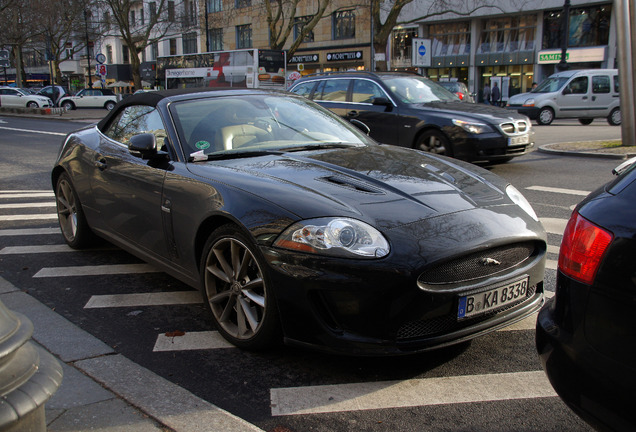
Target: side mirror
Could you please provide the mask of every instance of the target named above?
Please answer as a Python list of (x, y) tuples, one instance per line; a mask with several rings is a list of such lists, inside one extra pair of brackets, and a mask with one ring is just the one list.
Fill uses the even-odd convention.
[(153, 156), (157, 154), (156, 141), (156, 137), (151, 133), (143, 133), (131, 137), (129, 143), (128, 148), (131, 153), (136, 153), (140, 154), (143, 159), (149, 159)]
[(392, 104), (390, 100), (386, 97), (375, 97), (373, 100), (372, 104), (375, 105), (387, 106), (391, 106)]

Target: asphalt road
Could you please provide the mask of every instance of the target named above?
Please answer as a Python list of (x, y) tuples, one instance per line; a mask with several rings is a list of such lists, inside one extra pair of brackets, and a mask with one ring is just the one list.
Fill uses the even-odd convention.
[[(394, 358), (356, 358), (332, 356), (284, 346), (264, 353), (249, 353), (228, 346), (219, 339), (198, 294), (184, 284), (147, 266), (132, 256), (105, 243), (101, 248), (77, 253), (66, 247), (57, 229), (49, 172), (65, 132), (83, 126), (86, 122), (0, 117), (0, 275), (134, 361), (220, 407), (268, 431), (512, 431), (574, 431), (591, 430), (555, 396), (542, 371), (534, 347), (534, 322), (532, 318), (512, 327), (459, 346), (422, 355)], [(555, 263), (562, 231), (573, 207), (588, 193), (612, 178), (610, 171), (619, 161), (561, 156), (535, 152), (505, 164), (486, 167), (513, 183), (529, 199), (548, 231), (549, 252), (545, 283), (547, 291), (554, 291)], [(557, 142), (584, 135), (584, 139), (620, 137), (620, 129), (596, 120), (590, 127), (573, 122), (557, 122), (551, 127), (535, 127), (539, 143)]]

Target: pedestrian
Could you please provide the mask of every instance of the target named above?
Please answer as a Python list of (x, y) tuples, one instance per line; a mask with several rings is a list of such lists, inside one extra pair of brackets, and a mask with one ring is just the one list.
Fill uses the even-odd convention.
[(483, 89), (483, 102), (486, 104), (490, 104), (491, 92), (490, 86), (488, 82), (486, 82)]
[(533, 81), (531, 90), (535, 90), (533, 89), (537, 88), (538, 85), (535, 81), (534, 83)]
[(491, 93), (492, 104), (498, 106), (500, 102), (500, 90), (497, 82), (494, 82), (494, 84)]

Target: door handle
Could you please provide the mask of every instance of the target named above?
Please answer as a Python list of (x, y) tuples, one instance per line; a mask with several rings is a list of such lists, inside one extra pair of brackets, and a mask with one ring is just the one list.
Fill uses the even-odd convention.
[(105, 159), (104, 158), (100, 158), (100, 159), (95, 161), (94, 163), (95, 167), (96, 167), (101, 171), (105, 170), (107, 168), (107, 164)]
[(582, 98), (583, 100), (587, 100), (589, 98), (587, 96), (583, 96)]
[(347, 112), (347, 117), (357, 117), (358, 115), (358, 111), (354, 110), (350, 110), (352, 111)]

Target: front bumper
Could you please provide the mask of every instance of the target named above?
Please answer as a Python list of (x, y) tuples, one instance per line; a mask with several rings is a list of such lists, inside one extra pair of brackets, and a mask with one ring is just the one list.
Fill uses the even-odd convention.
[[(636, 380), (633, 369), (621, 362), (602, 354), (589, 343), (584, 332), (586, 318), (585, 311), (588, 303), (589, 287), (571, 280), (559, 273), (556, 296), (548, 301), (539, 313), (536, 328), (536, 346), (543, 367), (553, 387), (564, 402), (579, 416), (599, 430), (628, 431), (636, 430), (636, 421), (633, 415), (633, 402), (636, 398)], [(622, 341), (627, 345), (633, 345), (633, 341)]]

